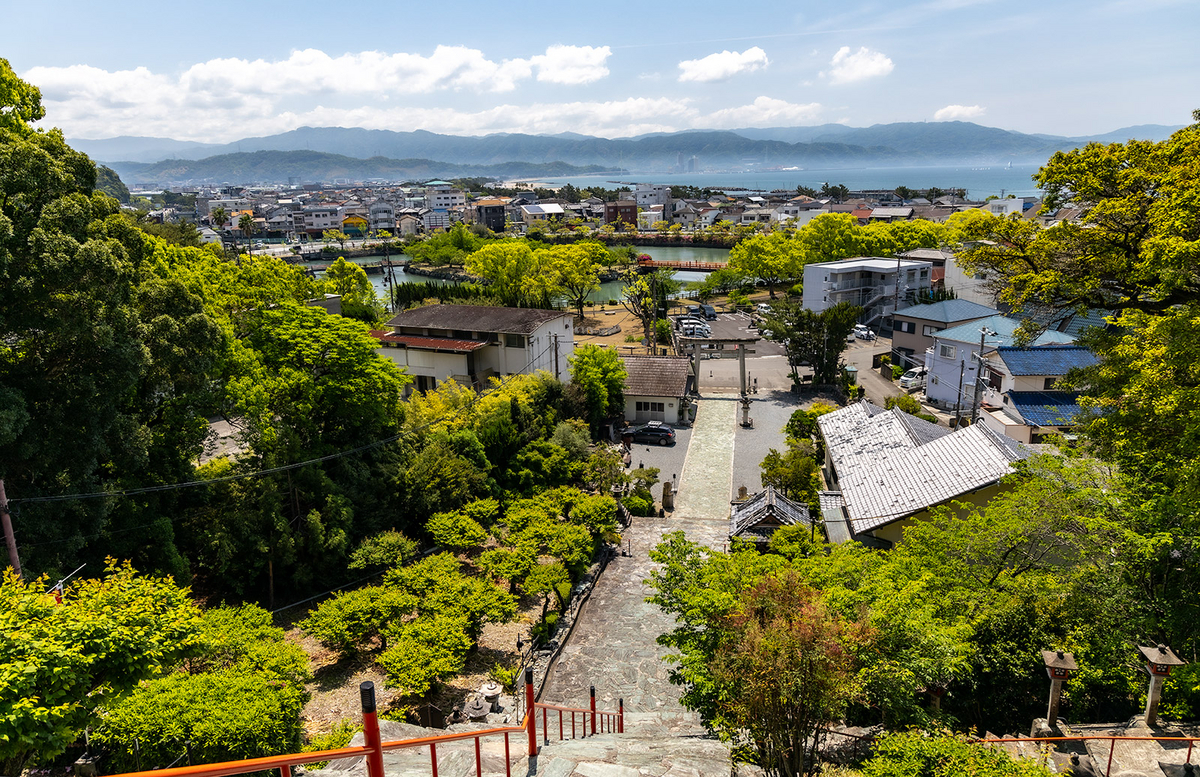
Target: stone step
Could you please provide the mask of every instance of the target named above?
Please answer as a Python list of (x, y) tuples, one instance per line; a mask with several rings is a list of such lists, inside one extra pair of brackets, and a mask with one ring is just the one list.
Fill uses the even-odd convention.
[(643, 735), (606, 734), (588, 738), (554, 743), (542, 750), (528, 774), (542, 777), (730, 777), (732, 766), (729, 748), (718, 740), (699, 736), (651, 736), (643, 731)]

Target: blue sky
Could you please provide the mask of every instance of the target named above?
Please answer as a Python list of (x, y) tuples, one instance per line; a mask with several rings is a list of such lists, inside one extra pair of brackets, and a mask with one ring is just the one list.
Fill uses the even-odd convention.
[(1200, 3), (1190, 0), (1106, 0), (1029, 3), (1012, 0), (929, 0), (925, 2), (635, 2), (572, 3), (258, 2), (242, 4), (152, 4), (0, 0), (0, 52), (22, 76), (42, 87), (47, 121), (77, 139), (143, 134), (216, 143), (307, 126), (346, 126), (459, 134), (576, 132), (614, 137), (681, 129), (790, 126), (840, 122), (858, 126), (899, 121), (967, 120), (1018, 131), (1082, 136), (1143, 123), (1184, 124), (1200, 101)]

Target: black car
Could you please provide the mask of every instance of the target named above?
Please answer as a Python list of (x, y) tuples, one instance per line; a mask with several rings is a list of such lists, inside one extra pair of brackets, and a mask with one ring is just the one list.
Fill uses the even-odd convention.
[(634, 428), (631, 432), (634, 442), (641, 443), (656, 443), (663, 446), (675, 443), (675, 430), (660, 422), (652, 422), (642, 426)]

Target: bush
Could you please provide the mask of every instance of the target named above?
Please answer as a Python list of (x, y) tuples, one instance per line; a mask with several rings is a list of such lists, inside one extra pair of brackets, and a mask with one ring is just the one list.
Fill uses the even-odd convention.
[[(361, 728), (354, 719), (344, 718), (335, 723), (329, 733), (312, 736), (303, 748), (303, 752), (313, 752), (338, 749), (347, 747), (354, 736)], [(306, 769), (311, 770), (323, 769), (330, 761), (320, 761), (304, 765)]]
[(533, 626), (531, 630), (531, 635), (535, 643), (540, 644), (544, 644), (552, 638), (557, 628), (557, 623), (559, 619), (558, 613), (549, 611), (543, 619)]
[(496, 663), (489, 672), (489, 678), (509, 692), (515, 690), (518, 679), (518, 670), (506, 668), (502, 664)]
[(653, 501), (636, 495), (632, 495), (625, 498), (623, 502), (626, 508), (632, 515), (641, 516), (651, 516), (653, 513)]
[(587, 424), (577, 419), (569, 419), (559, 423), (555, 428), (550, 441), (567, 451), (572, 458), (578, 460), (586, 458), (589, 452), (590, 434)]
[(861, 771), (862, 777), (1049, 777), (1054, 773), (1032, 760), (1026, 759), (1014, 760), (1006, 753), (990, 746), (969, 742), (949, 734), (931, 735), (918, 731), (886, 734), (877, 743), (874, 756), (865, 763)]
[(891, 365), (891, 378), (894, 380), (898, 379), (903, 376), (905, 372), (904, 368), (900, 366), (896, 365)]
[(435, 542), (448, 549), (463, 552), (481, 545), (487, 540), (487, 533), (480, 524), (462, 512), (438, 513), (429, 518), (427, 528)]
[(365, 538), (353, 553), (348, 566), (352, 569), (361, 569), (379, 566), (399, 566), (409, 559), (416, 556), (418, 549), (417, 543), (399, 532), (393, 531), (386, 531), (372, 537)]

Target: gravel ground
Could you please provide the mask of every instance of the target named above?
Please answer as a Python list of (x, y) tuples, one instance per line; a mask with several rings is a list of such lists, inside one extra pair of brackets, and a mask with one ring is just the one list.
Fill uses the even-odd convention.
[[(731, 499), (736, 498), (738, 487), (744, 485), (752, 495), (761, 489), (760, 464), (772, 447), (782, 452), (785, 448), (786, 438), (783, 429), (795, 410), (810, 407), (814, 401), (821, 398), (806, 394), (802, 397), (785, 390), (767, 391), (752, 396), (751, 417), (755, 426), (749, 429), (740, 427), (741, 411), (739, 407), (738, 416), (739, 423), (735, 428), (735, 442)], [(825, 402), (836, 405), (836, 399), (824, 398)]]

